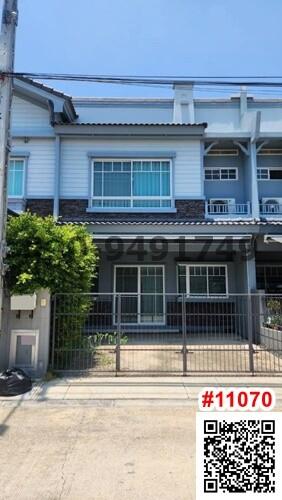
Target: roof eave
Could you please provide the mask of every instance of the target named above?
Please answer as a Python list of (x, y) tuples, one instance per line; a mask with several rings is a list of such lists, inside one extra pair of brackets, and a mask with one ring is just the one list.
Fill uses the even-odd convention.
[(13, 81), (14, 92), (19, 95), (49, 109), (50, 113), (50, 123), (54, 125), (55, 118), (55, 113), (61, 112), (68, 123), (72, 123), (78, 118), (71, 97), (55, 90), (45, 85), (27, 78), (15, 78)]
[(73, 124), (55, 124), (56, 132), (63, 135), (79, 135), (112, 136), (137, 136), (142, 137), (155, 136), (178, 137), (178, 138), (185, 137), (202, 138), (207, 125), (206, 123), (196, 124), (77, 124), (71, 123)]

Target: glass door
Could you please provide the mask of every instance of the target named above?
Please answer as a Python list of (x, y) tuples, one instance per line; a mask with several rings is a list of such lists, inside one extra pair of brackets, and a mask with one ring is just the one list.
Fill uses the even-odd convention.
[[(121, 295), (121, 323), (125, 324), (140, 323), (146, 324), (159, 323), (163, 323), (165, 319), (164, 316), (164, 271), (162, 266), (116, 266), (115, 271), (115, 293)], [(115, 321), (117, 324), (117, 296), (115, 299)]]
[(164, 301), (163, 278), (163, 268), (159, 266), (157, 267), (151, 266), (145, 267), (146, 266), (140, 268), (140, 286), (141, 290), (140, 305), (140, 323), (162, 323), (164, 320)]
[[(116, 272), (115, 277), (115, 291), (117, 294), (121, 294), (121, 323), (138, 323), (138, 267), (134, 267), (128, 266), (123, 267), (117, 266), (115, 269)], [(116, 320), (115, 322), (117, 323), (117, 312), (118, 304), (116, 296), (115, 302)]]

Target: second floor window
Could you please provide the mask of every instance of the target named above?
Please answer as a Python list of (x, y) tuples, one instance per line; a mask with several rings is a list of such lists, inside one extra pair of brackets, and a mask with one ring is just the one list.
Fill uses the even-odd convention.
[(100, 160), (93, 162), (92, 207), (103, 208), (138, 208), (142, 209), (151, 208), (166, 208), (172, 206), (171, 187), (171, 160)]
[(210, 180), (214, 181), (221, 180), (238, 180), (238, 169), (236, 168), (205, 168), (205, 180)]
[(24, 179), (25, 159), (10, 159), (9, 163), (8, 172), (8, 197), (22, 198), (24, 195)]
[(257, 171), (257, 176), (258, 180), (282, 180), (282, 168), (258, 168)]

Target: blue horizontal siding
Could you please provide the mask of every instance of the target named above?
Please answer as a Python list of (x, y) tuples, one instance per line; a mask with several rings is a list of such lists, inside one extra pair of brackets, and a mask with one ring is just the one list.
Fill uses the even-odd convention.
[(205, 168), (238, 168), (238, 181), (204, 181), (204, 192), (207, 199), (212, 198), (234, 198), (237, 203), (242, 203), (250, 201), (247, 192), (246, 182), (247, 172), (246, 173), (247, 168), (241, 155), (232, 157), (222, 156), (206, 156), (204, 159), (204, 164)]

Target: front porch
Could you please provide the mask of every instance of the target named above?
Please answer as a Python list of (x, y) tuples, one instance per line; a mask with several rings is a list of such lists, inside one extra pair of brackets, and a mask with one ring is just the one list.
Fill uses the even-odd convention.
[(251, 250), (251, 235), (230, 236), (229, 235), (208, 237), (185, 237), (174, 238), (162, 237), (122, 239), (114, 238), (105, 242), (98, 241), (101, 252), (98, 283), (95, 291), (105, 296), (104, 311), (108, 314), (107, 327), (118, 323), (118, 310), (120, 306), (120, 323), (128, 330), (134, 331), (142, 326), (143, 331), (152, 331), (157, 327), (173, 332), (178, 331), (178, 321), (185, 306), (188, 326), (196, 331), (201, 329), (201, 324), (193, 319), (197, 313), (206, 317), (213, 314), (228, 315), (232, 310), (231, 295), (247, 294), (256, 289), (255, 264), (254, 256), (245, 254)]
[[(282, 373), (282, 296), (266, 296), (261, 294), (243, 295), (230, 295), (227, 299), (205, 298), (202, 303), (195, 300), (191, 301), (185, 296), (165, 296), (166, 309), (163, 313), (163, 324), (128, 324), (126, 307), (121, 305), (126, 297), (120, 294), (105, 295), (93, 294), (83, 296), (58, 294), (54, 299), (51, 368), (57, 371), (115, 372), (116, 374), (145, 373), (169, 373), (186, 375), (193, 373)], [(78, 301), (84, 300), (85, 309), (83, 313), (76, 311)], [(134, 300), (136, 296), (126, 296)]]
[[(269, 318), (278, 318), (282, 302), (281, 294), (277, 296), (279, 303), (266, 301), (265, 308), (261, 308), (261, 294), (257, 292), (256, 259), (262, 264), (272, 262), (274, 254), (278, 260), (281, 253), (279, 242), (266, 243), (264, 233), (272, 240), (279, 237), (280, 228), (276, 225), (263, 226), (263, 235), (260, 235), (261, 224), (256, 223), (223, 221), (219, 222), (166, 222), (162, 220), (153, 224), (140, 217), (140, 222), (115, 222), (88, 225), (100, 253), (99, 271), (94, 292), (84, 297), (84, 312), (79, 314), (76, 306), (78, 298), (72, 295), (54, 298), (53, 332), (51, 365), (54, 370), (127, 373), (206, 373), (282, 373), (282, 336), (271, 325)], [(260, 278), (260, 284), (269, 288), (270, 280), (264, 269), (264, 281)]]

